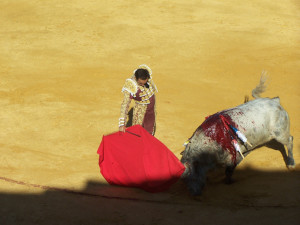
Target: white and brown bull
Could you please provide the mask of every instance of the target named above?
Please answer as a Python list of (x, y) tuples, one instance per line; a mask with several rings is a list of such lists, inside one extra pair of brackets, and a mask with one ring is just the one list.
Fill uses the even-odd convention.
[(226, 181), (231, 183), (231, 177), (235, 168), (250, 151), (256, 148), (267, 143), (273, 139), (287, 147), (288, 153), (285, 165), (289, 168), (294, 168), (295, 164), (293, 156), (293, 138), (290, 133), (290, 123), (288, 114), (280, 104), (279, 98), (260, 98), (260, 94), (264, 91), (266, 78), (262, 76), (259, 85), (252, 91), (252, 95), (255, 99), (233, 108), (222, 111), (208, 117), (196, 130), (188, 142), (182, 156), (181, 162), (185, 165), (186, 169), (182, 177), (186, 182), (191, 193), (195, 195), (200, 195), (205, 184), (207, 171), (220, 166), (225, 167)]

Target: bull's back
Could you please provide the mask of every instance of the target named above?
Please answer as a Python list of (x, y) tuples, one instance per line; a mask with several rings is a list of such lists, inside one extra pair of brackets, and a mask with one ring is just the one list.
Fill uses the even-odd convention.
[(274, 99), (266, 98), (259, 98), (246, 103), (226, 111), (224, 113), (231, 117), (231, 118), (238, 127), (239, 130), (246, 135), (250, 142), (251, 142), (256, 146), (264, 143), (274, 138), (274, 132), (275, 134), (277, 125), (278, 121), (282, 121), (282, 126), (289, 126), (288, 116), (285, 110), (281, 106), (278, 98), (272, 98)]

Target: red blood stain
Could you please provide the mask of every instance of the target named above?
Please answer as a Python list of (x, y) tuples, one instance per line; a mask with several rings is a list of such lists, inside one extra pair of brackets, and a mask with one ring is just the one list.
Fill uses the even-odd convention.
[(201, 124), (199, 128), (203, 131), (205, 135), (216, 141), (219, 145), (220, 144), (223, 149), (229, 151), (232, 155), (232, 159), (235, 164), (236, 160), (236, 151), (234, 147), (231, 142), (232, 142), (232, 140), (231, 136), (235, 138), (234, 134), (231, 130), (227, 130), (224, 123), (220, 117), (220, 115), (224, 116), (229, 123), (237, 128), (238, 128), (237, 124), (235, 124), (232, 120), (230, 116), (229, 116), (223, 111), (224, 112), (217, 113), (206, 118), (206, 120)]

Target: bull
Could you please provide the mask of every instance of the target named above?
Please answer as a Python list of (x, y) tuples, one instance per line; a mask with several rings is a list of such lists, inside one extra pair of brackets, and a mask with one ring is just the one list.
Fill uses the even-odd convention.
[(290, 122), (288, 114), (280, 104), (280, 97), (272, 98), (261, 98), (260, 94), (265, 91), (266, 85), (266, 76), (263, 74), (257, 87), (252, 91), (252, 95), (255, 99), (233, 108), (221, 111), (208, 117), (196, 130), (186, 144), (185, 150), (182, 153), (181, 162), (185, 165), (186, 169), (182, 176), (183, 180), (185, 181), (190, 192), (194, 195), (200, 195), (204, 186), (205, 186), (207, 173), (211, 170), (215, 168), (221, 167), (225, 168), (226, 182), (231, 183), (232, 179), (232, 175), (236, 166), (253, 150), (260, 146), (264, 145), (274, 139), (278, 142), (286, 146), (288, 153), (285, 163), (289, 169), (295, 167), (295, 162), (293, 156), (293, 138), (290, 133)]

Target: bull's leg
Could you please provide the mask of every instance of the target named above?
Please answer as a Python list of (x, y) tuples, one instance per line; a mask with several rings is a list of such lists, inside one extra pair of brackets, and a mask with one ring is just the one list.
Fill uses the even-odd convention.
[(231, 184), (233, 182), (232, 177), (234, 170), (236, 166), (237, 165), (233, 165), (231, 166), (227, 166), (225, 172), (226, 177), (225, 179), (225, 183), (227, 184)]
[(275, 139), (279, 142), (283, 144), (283, 145), (287, 147), (288, 153), (286, 164), (286, 165), (288, 169), (292, 169), (295, 168), (295, 162), (293, 156), (293, 136), (289, 136), (288, 138), (283, 139), (276, 137)]
[(295, 162), (293, 156), (293, 136), (291, 136), (288, 138), (288, 142), (286, 146), (287, 146), (288, 151), (287, 166), (290, 170), (291, 169), (295, 168)]

